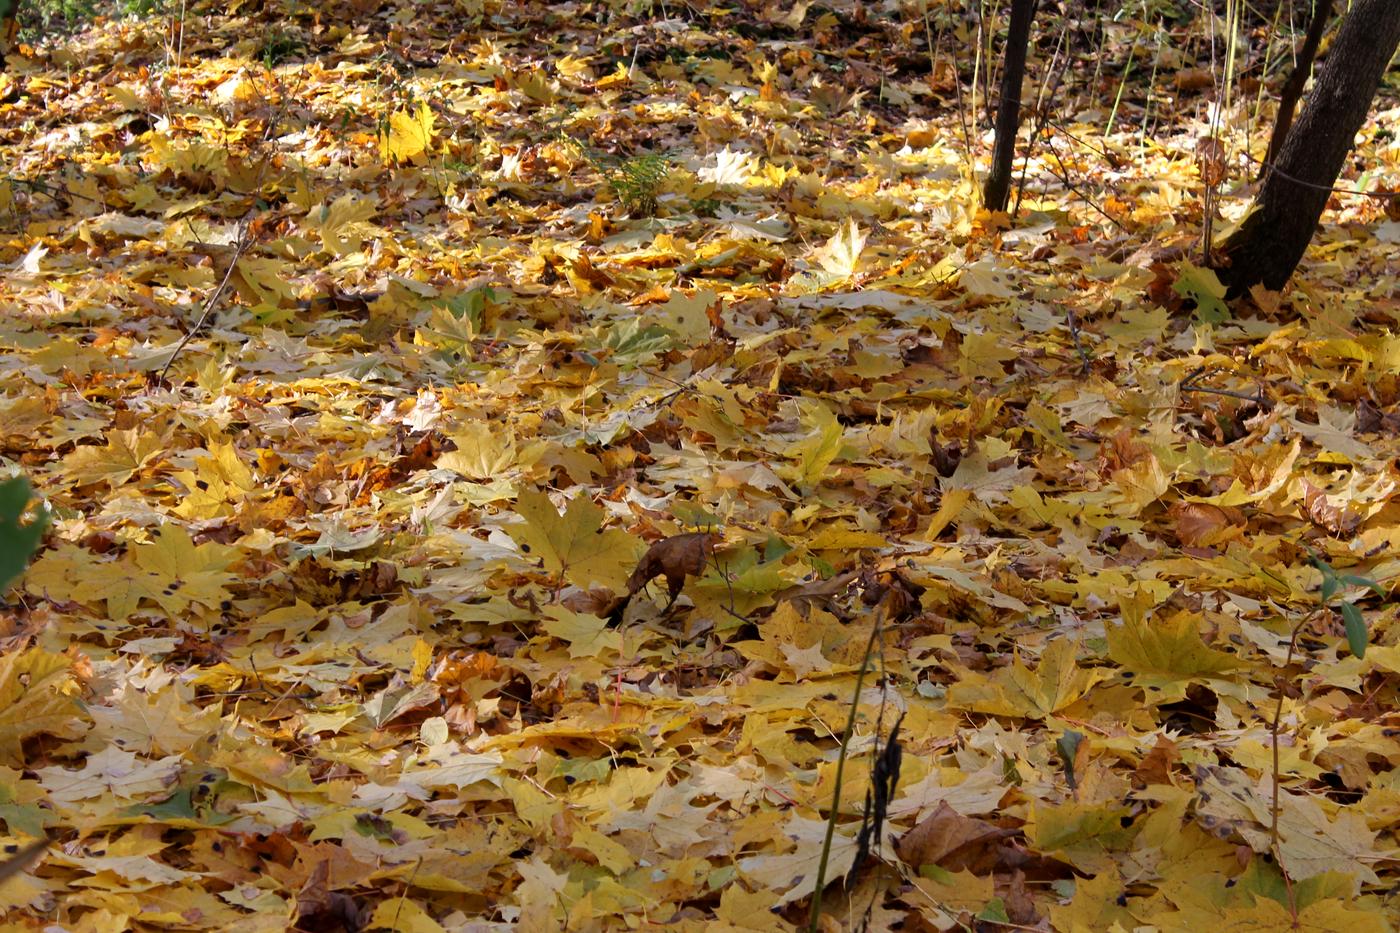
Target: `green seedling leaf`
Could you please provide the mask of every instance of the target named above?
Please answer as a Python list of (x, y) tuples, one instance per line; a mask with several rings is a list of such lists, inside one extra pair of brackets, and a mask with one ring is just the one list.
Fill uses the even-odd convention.
[(1321, 567), (1323, 578), (1321, 586), (1321, 599), (1324, 604), (1330, 602), (1340, 588), (1339, 580), (1330, 567), (1324, 564)]
[(1349, 575), (1340, 575), (1337, 579), (1341, 582), (1348, 585), (1361, 586), (1370, 589), (1379, 596), (1384, 597), (1385, 593), (1384, 589), (1378, 582), (1367, 577), (1347, 574)]
[(1344, 621), (1347, 640), (1350, 651), (1358, 659), (1364, 658), (1368, 642), (1368, 629), (1360, 611), (1355, 605), (1349, 602), (1341, 603), (1340, 612)]
[(1002, 899), (998, 897), (992, 899), (977, 916), (977, 919), (996, 924), (1007, 924), (1011, 922)]

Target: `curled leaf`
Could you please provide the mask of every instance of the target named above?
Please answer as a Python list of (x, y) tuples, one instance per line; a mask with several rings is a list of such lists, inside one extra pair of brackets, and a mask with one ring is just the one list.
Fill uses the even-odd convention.
[(628, 596), (634, 595), (658, 576), (665, 576), (668, 592), (668, 610), (679, 596), (687, 575), (698, 576), (703, 573), (707, 561), (722, 537), (714, 532), (697, 532), (676, 535), (654, 542), (644, 554), (627, 582)]

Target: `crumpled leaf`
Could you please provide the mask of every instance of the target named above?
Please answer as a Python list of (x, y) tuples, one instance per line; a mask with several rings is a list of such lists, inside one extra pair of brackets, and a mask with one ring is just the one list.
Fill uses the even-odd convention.
[(681, 591), (687, 576), (698, 576), (704, 573), (706, 566), (722, 536), (712, 532), (696, 532), (676, 535), (661, 539), (651, 544), (627, 580), (627, 595), (634, 595), (657, 576), (663, 576), (667, 585), (668, 598), (667, 609), (674, 603)]

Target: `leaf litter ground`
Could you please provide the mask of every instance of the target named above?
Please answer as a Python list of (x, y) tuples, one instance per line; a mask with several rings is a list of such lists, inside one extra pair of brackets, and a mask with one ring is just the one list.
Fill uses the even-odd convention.
[[(957, 12), (870, 4), (764, 13), (760, 5), (654, 7), (646, 17), (581, 4), (464, 6), (234, 7), (163, 33), (164, 21), (108, 23), (14, 63), (4, 83), (5, 221), (0, 436), (54, 512), (54, 530), (8, 609), (0, 671), (0, 814), (12, 850), (47, 832), (56, 843), (36, 866), (0, 886), (12, 924), (76, 929), (790, 929), (802, 923), (832, 802), (840, 811), (828, 878), (846, 877), (879, 739), (901, 713), (902, 770), (873, 863), (826, 897), (829, 925), (947, 929), (989, 923), (1060, 929), (1388, 929), (1395, 915), (1400, 798), (1395, 609), (1361, 586), (1350, 590), (1371, 632), (1365, 659), (1352, 658), (1309, 555), (1389, 588), (1397, 573), (1396, 223), (1376, 200), (1339, 199), (1291, 291), (1256, 295), (1222, 318), (1210, 275), (1192, 265), (1203, 197), (1194, 151), (1211, 115), (1235, 154), (1264, 138), (1252, 99), (1213, 110), (1194, 79), (1210, 51), (1203, 25), (1125, 20), (1065, 34), (1113, 66), (1155, 54), (1157, 88), (1129, 84), (1119, 107), (1090, 70), (1071, 70), (1031, 163), (1016, 224), (975, 212), (948, 50), (976, 35)], [(1396, 186), (1395, 97), (1384, 95), (1358, 151), (1373, 184)], [(838, 797), (836, 751), (868, 638), (882, 626)], [(1278, 856), (1273, 858), (1270, 725), (1282, 689)], [(231, 268), (210, 319), (160, 376)], [(1222, 209), (1237, 217), (1248, 195), (1231, 181)]]

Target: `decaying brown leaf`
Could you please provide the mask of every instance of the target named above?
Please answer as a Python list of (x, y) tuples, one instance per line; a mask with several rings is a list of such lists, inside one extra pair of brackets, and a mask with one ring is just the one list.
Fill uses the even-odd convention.
[(1175, 524), (1176, 533), (1182, 544), (1188, 547), (1208, 547), (1218, 545), (1237, 538), (1245, 531), (1245, 517), (1238, 508), (1227, 508), (1204, 503), (1178, 502), (1171, 505), (1170, 514)]
[(669, 609), (679, 596), (687, 576), (703, 575), (707, 561), (713, 556), (715, 548), (722, 540), (722, 536), (713, 532), (696, 532), (676, 535), (654, 542), (644, 554), (627, 582), (627, 594), (633, 596), (657, 576), (663, 576), (667, 584), (668, 600), (665, 608)]
[(1016, 835), (1018, 831), (999, 827), (982, 819), (962, 816), (945, 801), (941, 801), (935, 810), (902, 836), (896, 844), (896, 850), (901, 859), (911, 866), (935, 865), (952, 872), (968, 870), (976, 874), (986, 874), (1000, 862), (998, 848), (1001, 841)]
[(820, 608), (840, 617), (846, 614), (837, 601), (860, 576), (861, 570), (848, 570), (825, 579), (817, 580), (784, 588), (774, 594), (775, 603), (790, 602), (804, 615), (814, 608)]

